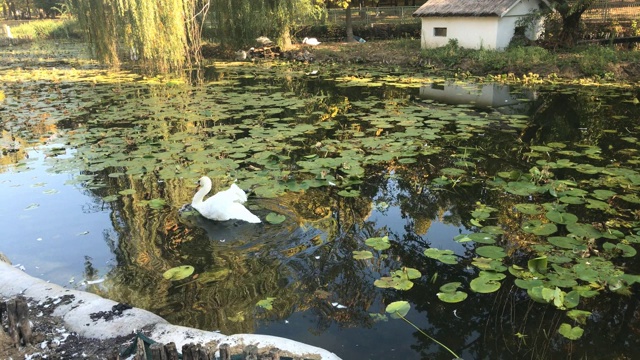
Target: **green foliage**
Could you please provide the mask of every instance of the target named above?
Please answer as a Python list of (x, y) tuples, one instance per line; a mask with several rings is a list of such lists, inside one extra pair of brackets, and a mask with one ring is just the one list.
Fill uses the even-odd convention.
[(125, 46), (122, 53), (128, 53), (132, 59), (138, 61), (143, 71), (154, 73), (164, 73), (182, 69), (186, 64), (200, 62), (200, 22), (208, 7), (200, 8), (201, 4), (198, 0), (170, 0), (154, 1), (140, 0), (107, 2), (102, 0), (93, 0), (81, 1), (75, 0), (72, 5), (75, 15), (88, 34), (95, 53), (102, 62), (115, 66), (120, 65), (119, 51), (121, 46)]
[(592, 46), (581, 47), (573, 50), (581, 54), (576, 59), (576, 65), (581, 71), (583, 73), (588, 76), (595, 76), (604, 77), (609, 72), (613, 70), (611, 66), (619, 61), (618, 57), (618, 53), (612, 46), (590, 45)]
[(255, 39), (260, 36), (266, 36), (279, 45), (289, 45), (291, 30), (301, 25), (301, 21), (306, 17), (320, 17), (322, 7), (309, 0), (278, 0), (272, 1), (240, 0), (230, 2), (226, 0), (212, 0), (211, 5), (213, 9), (226, 9), (226, 11), (216, 11), (211, 13), (208, 19), (210, 24), (208, 29), (206, 29), (205, 36), (226, 46), (239, 47), (256, 46)]
[(13, 36), (17, 38), (32, 40), (57, 39), (78, 38), (82, 35), (77, 21), (73, 20), (36, 20), (34, 21), (26, 22), (11, 28)]

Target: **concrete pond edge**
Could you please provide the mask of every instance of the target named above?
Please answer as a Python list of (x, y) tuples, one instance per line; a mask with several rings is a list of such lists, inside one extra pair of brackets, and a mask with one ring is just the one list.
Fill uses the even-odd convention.
[(143, 309), (133, 308), (122, 311), (121, 316), (114, 316), (106, 320), (104, 318), (92, 319), (91, 314), (111, 311), (118, 303), (95, 294), (62, 287), (32, 276), (6, 262), (6, 258), (0, 257), (0, 296), (7, 299), (22, 295), (36, 302), (52, 302), (56, 305), (53, 315), (61, 318), (68, 330), (75, 332), (81, 337), (102, 340), (130, 335), (144, 329), (144, 334), (156, 342), (165, 343), (174, 342), (178, 349), (189, 343), (204, 344), (214, 341), (220, 344), (228, 344), (233, 348), (254, 345), (261, 349), (269, 349), (275, 347), (281, 350), (281, 355), (307, 359), (330, 360), (341, 360), (337, 355), (324, 349), (288, 339), (269, 335), (245, 334), (226, 335), (216, 332), (207, 331), (171, 324), (161, 317)]

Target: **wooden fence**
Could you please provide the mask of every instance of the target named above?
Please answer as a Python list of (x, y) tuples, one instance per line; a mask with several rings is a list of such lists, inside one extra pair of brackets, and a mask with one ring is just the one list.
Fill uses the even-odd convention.
[[(394, 23), (420, 23), (420, 18), (411, 16), (420, 6), (391, 6), (389, 7), (374, 7), (352, 8), (352, 20), (354, 24)], [(344, 24), (346, 20), (346, 11), (343, 9), (333, 9), (327, 9), (323, 18), (309, 21), (310, 24)]]
[[(599, 0), (587, 11), (583, 15), (582, 19), (586, 22), (598, 22), (625, 21), (636, 20), (640, 22), (640, 1), (636, 0), (621, 0), (617, 1), (605, 0)], [(389, 6), (387, 7), (374, 7), (352, 8), (352, 19), (355, 24), (392, 23), (406, 23), (419, 22), (420, 18), (413, 17), (412, 15), (420, 6)], [(331, 8), (333, 9), (327, 9), (325, 15), (320, 19), (309, 19), (308, 24), (344, 24), (345, 20), (345, 9)]]
[(633, 20), (640, 21), (640, 1), (633, 0), (609, 1), (602, 0), (599, 1), (583, 14), (582, 19), (585, 22), (605, 22), (603, 23), (614, 21), (629, 21)]

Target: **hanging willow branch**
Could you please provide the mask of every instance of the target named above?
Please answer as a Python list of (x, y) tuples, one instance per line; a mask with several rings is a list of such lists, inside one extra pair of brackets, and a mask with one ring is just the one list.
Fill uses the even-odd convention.
[(188, 64), (200, 62), (201, 30), (204, 19), (209, 8), (209, 0), (73, 0), (73, 6), (80, 22), (86, 30), (88, 37), (98, 59), (115, 67), (119, 66), (121, 57), (128, 56), (139, 62), (141, 68), (147, 73), (165, 73), (181, 70)]

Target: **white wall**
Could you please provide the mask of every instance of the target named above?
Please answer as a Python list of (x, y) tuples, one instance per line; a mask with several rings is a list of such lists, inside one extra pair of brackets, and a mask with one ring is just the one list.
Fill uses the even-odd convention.
[(515, 32), (515, 27), (519, 17), (511, 17), (496, 18), (498, 22), (497, 40), (497, 44), (496, 49), (505, 49), (509, 44)]
[[(458, 39), (459, 45), (466, 48), (503, 49), (507, 47), (514, 34), (516, 21), (521, 17), (538, 9), (538, 0), (523, 0), (514, 6), (502, 19), (496, 16), (486, 17), (422, 17), (421, 46), (425, 48), (437, 47), (446, 45), (451, 38)], [(542, 30), (542, 21), (531, 30), (526, 32), (526, 36), (532, 40), (537, 40)], [(434, 27), (447, 27), (447, 37), (434, 37)]]
[[(428, 48), (446, 45), (450, 39), (457, 39), (460, 46), (467, 48), (475, 48), (496, 49), (498, 25), (498, 17), (422, 17), (421, 44), (423, 48)], [(447, 28), (447, 37), (438, 37), (434, 36), (434, 28), (443, 27)]]

